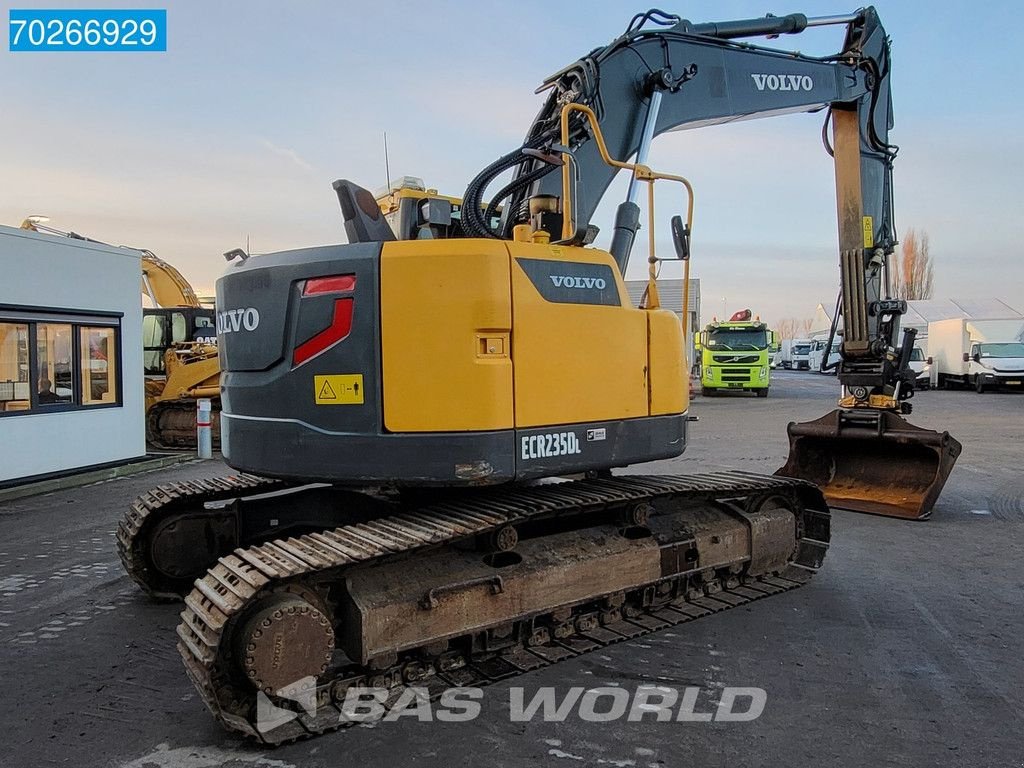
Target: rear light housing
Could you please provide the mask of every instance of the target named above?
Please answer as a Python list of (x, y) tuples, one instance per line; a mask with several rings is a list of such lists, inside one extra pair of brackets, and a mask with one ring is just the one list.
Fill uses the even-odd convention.
[(350, 293), (354, 291), (356, 284), (356, 275), (337, 275), (325, 277), (312, 278), (305, 281), (302, 293), (303, 296), (319, 295), (330, 293)]
[(354, 297), (350, 295), (355, 289), (356, 276), (351, 274), (320, 277), (307, 279), (302, 286), (302, 297), (319, 296), (340, 294), (334, 301), (330, 325), (295, 347), (293, 354), (293, 367), (298, 367), (331, 348), (346, 338), (351, 333), (354, 309)]

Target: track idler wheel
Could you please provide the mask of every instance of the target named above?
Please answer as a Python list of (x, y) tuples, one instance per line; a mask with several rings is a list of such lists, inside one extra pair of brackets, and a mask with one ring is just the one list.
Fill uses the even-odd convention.
[(283, 593), (270, 596), (260, 603), (243, 623), (236, 639), (240, 669), (256, 688), (266, 694), (272, 695), (291, 688), (310, 677), (315, 678), (324, 673), (330, 663), (335, 645), (335, 635), (329, 617), (319, 608), (297, 594)]

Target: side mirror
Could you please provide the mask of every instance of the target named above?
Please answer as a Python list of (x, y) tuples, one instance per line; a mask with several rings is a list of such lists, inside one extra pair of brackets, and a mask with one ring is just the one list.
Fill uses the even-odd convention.
[(701, 333), (696, 331), (693, 335), (693, 342), (696, 350), (702, 350), (701, 339)]
[(671, 220), (671, 229), (673, 242), (677, 258), (681, 260), (688, 260), (690, 257), (690, 231), (679, 215), (674, 215)]
[(926, 364), (931, 365), (932, 365), (934, 361), (932, 356), (930, 356), (926, 358)]
[(971, 358), (969, 354), (970, 353), (965, 352), (964, 354), (963, 352), (963, 362), (970, 362)]

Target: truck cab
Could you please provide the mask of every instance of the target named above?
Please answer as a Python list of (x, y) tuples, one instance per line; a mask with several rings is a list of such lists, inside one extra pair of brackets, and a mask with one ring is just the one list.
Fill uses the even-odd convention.
[(752, 391), (759, 397), (767, 397), (770, 383), (770, 358), (777, 348), (776, 333), (758, 318), (751, 319), (750, 310), (735, 313), (729, 321), (714, 321), (706, 326), (704, 330), (695, 335), (695, 344), (700, 360), (702, 395), (714, 395), (721, 391)]
[(808, 370), (810, 366), (809, 363), (809, 357), (811, 346), (811, 340), (807, 339), (794, 339), (789, 341), (789, 347), (783, 358), (783, 367), (792, 370)]
[[(828, 373), (835, 374), (837, 369), (834, 365), (838, 363), (841, 358), (841, 351), (842, 337), (838, 335), (834, 338), (829, 348), (829, 334), (821, 334), (812, 338), (809, 345), (808, 362), (809, 370), (819, 373)], [(827, 370), (822, 371), (822, 363), (827, 366)]]

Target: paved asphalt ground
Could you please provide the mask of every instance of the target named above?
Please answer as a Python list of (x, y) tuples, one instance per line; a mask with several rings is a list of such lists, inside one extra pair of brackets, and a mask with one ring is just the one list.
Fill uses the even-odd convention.
[[(944, 392), (919, 393), (912, 421), (926, 427), (947, 429), (964, 443), (963, 455), (929, 522), (918, 523), (839, 512), (833, 518), (833, 544), (823, 570), (807, 587), (571, 660), (517, 679), (529, 698), (543, 685), (565, 694), (572, 686), (698, 686), (711, 698), (722, 686), (756, 686), (768, 692), (764, 714), (750, 723), (584, 722), (574, 712), (564, 723), (509, 722), (509, 681), (486, 689), (481, 717), (469, 723), (396, 722), (363, 727), (270, 751), (257, 750), (220, 730), (191, 689), (174, 647), (178, 608), (146, 600), (120, 571), (114, 548), (114, 525), (135, 494), (160, 482), (226, 473), (220, 462), (203, 462), (0, 505), (0, 766), (27, 768), (52, 765), (168, 768), (451, 765), (508, 766), (745, 766), (916, 765), (1024, 766), (1024, 569), (1024, 395)], [(731, 468), (770, 472), (782, 464), (787, 450), (785, 423), (817, 417), (832, 407), (836, 380), (816, 374), (779, 371), (770, 398), (696, 398), (691, 411), (700, 416), (685, 456), (640, 470), (685, 473)]]

